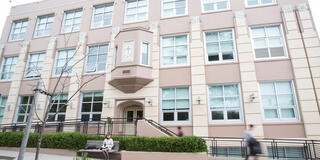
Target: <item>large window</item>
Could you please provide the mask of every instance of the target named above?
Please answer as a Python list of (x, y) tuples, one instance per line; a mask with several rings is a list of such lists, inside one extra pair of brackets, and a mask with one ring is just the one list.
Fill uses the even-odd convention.
[(75, 53), (75, 49), (69, 49), (67, 50), (61, 50), (57, 52), (55, 66), (54, 75), (60, 75), (61, 73), (66, 74), (70, 74), (72, 73), (73, 57)]
[(210, 120), (214, 122), (215, 121), (240, 121), (241, 119), (241, 103), (239, 91), (239, 85), (237, 84), (233, 84), (231, 85), (230, 85), (209, 86), (209, 98), (210, 116)]
[(34, 77), (40, 77), (43, 65), (43, 62), (45, 57), (45, 53), (39, 53), (37, 54), (30, 54), (28, 60), (27, 67), (25, 73), (25, 77), (29, 78)]
[(62, 29), (62, 33), (65, 33), (76, 32), (80, 30), (81, 21), (82, 13), (82, 9), (75, 9), (77, 10), (66, 11), (64, 15), (63, 25)]
[(102, 108), (103, 98), (103, 93), (101, 92), (92, 92), (90, 93), (83, 93), (82, 95), (81, 114), (81, 121), (100, 121), (101, 119)]
[(184, 65), (188, 64), (188, 36), (186, 35), (178, 35), (180, 36), (175, 36), (163, 37), (162, 40), (162, 58), (161, 62), (162, 66), (169, 66), (180, 65)]
[(9, 40), (10, 41), (12, 41), (23, 40), (25, 35), (28, 24), (28, 19), (22, 19), (24, 20), (19, 20), (13, 21), (13, 22), (10, 35)]
[(106, 67), (107, 58), (108, 52), (108, 45), (98, 45), (96, 46), (89, 46), (88, 55), (87, 54), (86, 73), (93, 72), (105, 71)]
[(94, 6), (94, 9), (92, 22), (91, 27), (94, 28), (108, 26), (110, 26), (112, 22), (112, 21), (113, 3), (108, 3), (110, 4), (106, 4)]
[(36, 28), (35, 30), (34, 37), (39, 37), (48, 36), (52, 33), (51, 32), (53, 25), (53, 23), (54, 15), (52, 14), (44, 16), (39, 16), (37, 20)]
[(149, 44), (144, 42), (143, 41), (141, 48), (141, 64), (144, 65), (149, 65)]
[(128, 23), (142, 21), (147, 20), (148, 14), (148, 0), (126, 0), (126, 6), (125, 19), (125, 23)]
[(186, 88), (162, 88), (161, 93), (161, 100), (162, 122), (166, 123), (167, 122), (177, 122), (181, 123), (186, 122), (190, 122), (191, 120), (191, 111), (189, 87), (184, 87)]
[(231, 30), (227, 30), (223, 31), (207, 32), (205, 33), (206, 47), (207, 61), (211, 62), (228, 61), (235, 61), (235, 53), (234, 44), (233, 31)]
[(17, 64), (18, 56), (15, 56), (11, 57), (4, 57), (1, 68), (0, 77), (1, 80), (9, 80), (13, 78), (11, 77), (13, 77), (16, 64)]
[(162, 0), (162, 16), (163, 18), (177, 16), (186, 15), (187, 13), (187, 0)]
[(52, 98), (52, 107), (49, 112), (48, 117), (48, 122), (63, 121), (65, 121), (65, 117), (67, 106), (68, 95), (66, 94), (60, 94), (62, 95), (57, 95)]
[(267, 5), (271, 4), (275, 4), (276, 2), (276, 0), (246, 0), (247, 4), (247, 6), (251, 7), (252, 6)]
[(264, 112), (264, 118), (267, 120), (287, 120), (298, 119), (298, 114), (295, 95), (292, 82), (290, 81), (285, 81), (281, 82), (268, 82), (260, 83), (260, 91), (262, 104)]
[(230, 0), (202, 0), (203, 10), (205, 12), (216, 11), (230, 9)]
[(20, 96), (18, 107), (17, 120), (15, 121), (23, 123), (27, 121), (30, 111), (32, 104), (33, 96)]
[(287, 56), (286, 51), (285, 42), (284, 42), (282, 30), (280, 25), (272, 25), (274, 26), (258, 27), (252, 27), (251, 29), (253, 42), (255, 55), (255, 58), (259, 59), (260, 58), (268, 58), (285, 57)]
[(1, 97), (0, 100), (0, 123), (2, 123), (3, 117), (5, 110), (7, 101), (7, 97)]

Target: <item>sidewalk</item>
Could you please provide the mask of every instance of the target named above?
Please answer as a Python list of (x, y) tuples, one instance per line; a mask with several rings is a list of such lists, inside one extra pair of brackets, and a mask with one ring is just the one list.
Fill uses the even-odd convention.
[[(73, 157), (69, 156), (62, 156), (51, 154), (40, 154), (39, 156), (39, 160), (73, 160)], [(2, 160), (2, 156), (7, 157), (14, 157), (14, 160), (16, 160), (18, 156), (19, 152), (15, 151), (4, 150), (0, 150), (0, 159)], [(25, 152), (24, 156), (24, 160), (34, 160), (35, 156), (35, 153), (31, 152)]]

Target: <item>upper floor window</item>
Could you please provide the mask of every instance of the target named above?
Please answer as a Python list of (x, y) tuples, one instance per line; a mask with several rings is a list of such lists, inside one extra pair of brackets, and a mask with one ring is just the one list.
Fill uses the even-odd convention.
[(75, 53), (75, 49), (70, 49), (66, 50), (61, 50), (57, 52), (56, 57), (54, 73), (54, 75), (66, 74), (70, 74), (72, 73), (73, 57)]
[(13, 21), (13, 22), (10, 35), (9, 40), (10, 41), (12, 41), (23, 40), (25, 35), (28, 24), (28, 19), (22, 19), (24, 20), (19, 20)]
[(162, 88), (161, 91), (161, 110), (162, 114), (161, 118), (162, 122), (166, 123), (167, 122), (180, 122), (178, 123), (185, 122), (190, 122), (191, 120), (191, 113), (190, 96), (189, 87), (184, 87), (182, 88)]
[(145, 42), (143, 42), (141, 48), (141, 64), (144, 65), (149, 65), (149, 44)]
[(187, 0), (162, 0), (162, 16), (163, 18), (170, 17), (185, 15), (187, 14)]
[(101, 119), (102, 109), (103, 97), (103, 93), (101, 92), (92, 92), (90, 93), (84, 93), (82, 94), (81, 113), (81, 121), (100, 121)]
[(202, 0), (203, 7), (203, 11), (205, 12), (216, 11), (230, 9), (230, 0)]
[(66, 11), (64, 14), (64, 18), (63, 22), (62, 33), (65, 33), (76, 32), (80, 30), (81, 21), (82, 13), (82, 9), (75, 9), (77, 10)]
[(106, 26), (110, 26), (112, 22), (113, 7), (113, 3), (109, 3), (109, 4), (98, 5), (94, 6), (94, 9), (92, 22), (91, 27), (94, 28), (102, 27)]
[(14, 74), (15, 67), (17, 63), (18, 59), (18, 56), (14, 56), (12, 57), (4, 57), (4, 59), (3, 59), (1, 68), (0, 77), (1, 80), (8, 80), (12, 79), (12, 78)]
[(51, 15), (41, 16), (38, 17), (36, 26), (35, 33), (34, 37), (39, 37), (48, 36), (52, 33), (51, 32), (53, 25), (54, 14), (49, 14)]
[(126, 0), (126, 4), (125, 19), (125, 23), (128, 23), (142, 21), (147, 20), (148, 14), (148, 0)]
[(298, 115), (296, 99), (294, 91), (292, 82), (290, 81), (285, 81), (281, 82), (264, 82), (259, 84), (260, 86), (260, 90), (262, 105), (264, 112), (264, 118), (267, 120), (293, 120), (298, 119)]
[(36, 54), (30, 54), (29, 56), (26, 70), (25, 75), (26, 78), (36, 77), (40, 77), (43, 66), (43, 62), (45, 57), (45, 53), (40, 53)]
[(2, 123), (3, 117), (5, 111), (5, 107), (7, 102), (7, 97), (1, 97), (0, 100), (0, 123)]
[(162, 51), (161, 58), (162, 56), (161, 62), (162, 66), (169, 66), (180, 65), (184, 65), (188, 64), (188, 36), (186, 35), (181, 35), (177, 36), (174, 36), (162, 37)]
[(226, 30), (224, 31), (206, 32), (205, 35), (206, 45), (207, 61), (211, 62), (226, 61), (234, 61), (235, 59), (235, 53), (234, 44), (233, 31), (231, 30)]
[(247, 4), (247, 6), (255, 6), (264, 5), (275, 4), (276, 2), (276, 0), (246, 0)]
[(282, 30), (280, 25), (272, 25), (274, 26), (257, 27), (253, 27), (251, 28), (253, 43), (255, 55), (255, 58), (259, 59), (262, 58), (270, 58), (285, 57), (287, 56), (285, 44), (283, 35)]
[(209, 86), (209, 105), (211, 113), (210, 114), (210, 120), (213, 121), (239, 121), (241, 118), (241, 103), (239, 89), (239, 85), (235, 84), (231, 85), (225, 85), (213, 86)]
[(65, 120), (65, 116), (67, 107), (68, 95), (66, 94), (63, 94), (59, 95), (55, 95), (52, 99), (52, 106), (48, 114), (48, 122), (63, 121)]
[(16, 122), (21, 122), (23, 123), (27, 121), (30, 111), (31, 106), (32, 104), (33, 96), (20, 96), (18, 107), (17, 119)]
[(94, 72), (105, 71), (106, 67), (107, 58), (108, 52), (108, 45), (98, 45), (96, 46), (89, 46), (88, 55), (87, 54), (86, 71), (87, 73), (92, 72)]

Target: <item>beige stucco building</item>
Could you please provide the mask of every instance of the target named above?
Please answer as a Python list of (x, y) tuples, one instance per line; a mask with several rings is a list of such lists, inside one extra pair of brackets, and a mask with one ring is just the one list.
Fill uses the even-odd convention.
[[(135, 118), (144, 117), (153, 120), (174, 131), (180, 125), (186, 135), (217, 137), (240, 137), (248, 124), (255, 124), (254, 134), (258, 137), (283, 138), (303, 138), (320, 139), (319, 99), (320, 95), (320, 43), (307, 0), (152, 0), (45, 0), (38, 2), (13, 7), (7, 19), (0, 42), (1, 69), (0, 74), (0, 91), (2, 95), (0, 117), (2, 124), (13, 123), (22, 123), (26, 121), (32, 98), (33, 90), (39, 78), (47, 92), (52, 93), (62, 72), (62, 77), (56, 91), (55, 104), (52, 112), (59, 110), (59, 114), (49, 117), (50, 122), (71, 119), (98, 121), (102, 118)], [(39, 95), (37, 113), (42, 116), (48, 100), (45, 95)], [(66, 109), (58, 109), (69, 97), (73, 97)]]

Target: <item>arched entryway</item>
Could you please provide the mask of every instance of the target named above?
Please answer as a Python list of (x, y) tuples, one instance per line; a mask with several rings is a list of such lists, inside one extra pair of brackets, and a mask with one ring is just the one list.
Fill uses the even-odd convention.
[(143, 109), (144, 108), (140, 105), (130, 105), (132, 106), (128, 106), (124, 108), (123, 112), (123, 116), (127, 121), (128, 123), (133, 122), (137, 119), (142, 119), (144, 114)]

